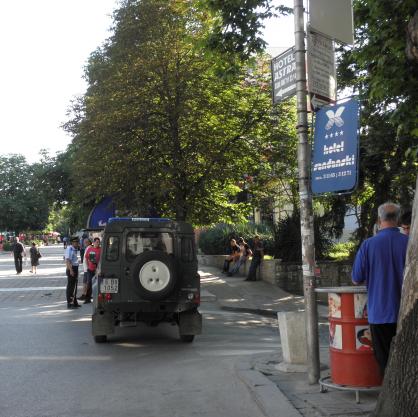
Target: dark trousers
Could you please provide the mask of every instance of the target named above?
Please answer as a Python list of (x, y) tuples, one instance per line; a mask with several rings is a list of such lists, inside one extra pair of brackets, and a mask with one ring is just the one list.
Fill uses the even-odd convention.
[(95, 274), (95, 271), (87, 270), (87, 285), (86, 300), (90, 300), (92, 296), (92, 280)]
[(392, 338), (396, 335), (396, 331), (397, 323), (386, 323), (384, 324), (370, 324), (370, 329), (372, 337), (372, 342), (375, 356), (381, 371), (383, 377), (386, 368), (389, 356), (390, 349)]
[(232, 259), (230, 260), (226, 259), (224, 262), (223, 269), (224, 272), (229, 272), (229, 268), (231, 261), (232, 263)]
[(250, 265), (247, 279), (251, 281), (256, 281), (257, 278), (256, 277), (257, 269), (261, 263), (261, 259), (257, 257), (253, 257)]
[(14, 258), (15, 264), (15, 268), (17, 273), (21, 273), (23, 268), (22, 256), (21, 254), (17, 255), (15, 253)]
[(68, 268), (66, 271), (67, 279), (67, 283), (66, 294), (67, 304), (71, 304), (78, 305), (76, 295), (77, 291), (78, 273), (78, 266), (72, 266), (73, 271), (74, 275), (72, 276), (70, 275), (70, 271)]

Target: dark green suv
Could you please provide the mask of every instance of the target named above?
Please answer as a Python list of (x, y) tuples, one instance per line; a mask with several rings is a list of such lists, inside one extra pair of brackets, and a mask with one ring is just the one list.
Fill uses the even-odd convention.
[(185, 342), (192, 342), (195, 335), (201, 334), (202, 318), (198, 310), (200, 303), (200, 278), (198, 272), (194, 232), (190, 224), (163, 219), (141, 218), (111, 218), (104, 229), (102, 253), (97, 273), (93, 280), (93, 304), (92, 331), (95, 341), (99, 343), (106, 342), (108, 335), (113, 334), (116, 326), (135, 326), (139, 321), (154, 326), (163, 321), (178, 324), (180, 339)]

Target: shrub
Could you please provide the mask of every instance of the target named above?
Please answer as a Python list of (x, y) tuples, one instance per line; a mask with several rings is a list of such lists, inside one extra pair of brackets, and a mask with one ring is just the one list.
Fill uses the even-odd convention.
[[(274, 251), (274, 258), (281, 259), (286, 262), (301, 262), (301, 239), (300, 218), (299, 213), (293, 213), (292, 215), (283, 219), (275, 226), (274, 231), (275, 242)], [(330, 236), (324, 220), (319, 217), (315, 217), (314, 225), (315, 231), (315, 254), (316, 260), (322, 259), (326, 259), (330, 248), (332, 244), (332, 240)]]
[(348, 241), (350, 242), (341, 243), (337, 243), (333, 245), (330, 249), (328, 253), (328, 256), (330, 259), (339, 261), (342, 260), (348, 260), (353, 258), (354, 256), (355, 250), (357, 246), (355, 242)]
[(245, 224), (230, 225), (226, 224), (220, 224), (202, 231), (199, 240), (199, 247), (203, 253), (209, 255), (224, 254), (228, 253), (230, 239), (233, 238), (243, 237), (246, 242), (252, 246), (254, 235), (258, 234), (263, 242), (265, 249), (265, 253), (272, 255), (274, 252), (274, 240), (272, 231), (267, 225), (258, 225), (251, 223), (247, 223)]
[(7, 242), (7, 241), (3, 243), (3, 250), (6, 251), (11, 251), (12, 249), (13, 244), (9, 242)]

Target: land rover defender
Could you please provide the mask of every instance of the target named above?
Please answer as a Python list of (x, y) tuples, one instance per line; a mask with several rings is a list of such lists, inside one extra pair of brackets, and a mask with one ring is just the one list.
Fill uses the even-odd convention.
[(117, 326), (136, 326), (140, 321), (153, 326), (165, 321), (178, 325), (180, 339), (185, 342), (192, 342), (195, 335), (201, 334), (202, 318), (198, 310), (200, 303), (200, 279), (198, 271), (194, 232), (190, 224), (159, 218), (110, 218), (104, 230), (101, 257), (96, 275), (93, 279), (93, 300), (92, 333), (97, 343), (105, 343), (109, 334), (113, 334)]

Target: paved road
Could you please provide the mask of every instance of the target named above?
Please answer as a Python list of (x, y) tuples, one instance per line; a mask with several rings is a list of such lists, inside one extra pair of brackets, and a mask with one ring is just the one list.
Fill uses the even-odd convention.
[(66, 281), (62, 257), (63, 248), (55, 246), (40, 249), (43, 255), (37, 276), (33, 276), (28, 271), (16, 277), (11, 256), (0, 254), (0, 417), (139, 417), (191, 417), (198, 416), (259, 417), (263, 415), (255, 402), (252, 394), (238, 377), (236, 366), (252, 356), (276, 351), (279, 342), (277, 332), (271, 319), (248, 314), (220, 311), (215, 304), (203, 303), (201, 310), (204, 315), (204, 332), (192, 345), (183, 344), (178, 340), (177, 329), (168, 325), (155, 328), (120, 329), (108, 344), (98, 345), (94, 343), (90, 334), (90, 305), (77, 310), (67, 310), (64, 291)]

